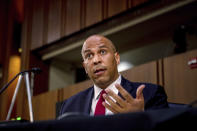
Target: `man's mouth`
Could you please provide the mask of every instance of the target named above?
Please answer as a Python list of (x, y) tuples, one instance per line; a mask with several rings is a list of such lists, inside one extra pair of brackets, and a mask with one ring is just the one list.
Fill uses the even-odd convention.
[(107, 70), (103, 68), (104, 69), (96, 69), (94, 72), (94, 74), (98, 76), (103, 74), (103, 73)]

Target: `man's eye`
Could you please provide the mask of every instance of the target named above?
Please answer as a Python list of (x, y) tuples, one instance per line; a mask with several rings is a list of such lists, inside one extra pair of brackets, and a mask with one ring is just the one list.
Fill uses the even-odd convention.
[(100, 52), (102, 55), (107, 53), (106, 52), (105, 50), (101, 50)]
[(87, 53), (86, 58), (90, 58), (94, 55), (91, 54), (88, 54)]

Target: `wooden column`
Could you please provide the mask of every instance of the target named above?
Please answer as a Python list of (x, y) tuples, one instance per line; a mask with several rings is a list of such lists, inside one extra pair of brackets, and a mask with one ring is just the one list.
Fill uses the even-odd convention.
[[(21, 70), (25, 70), (29, 69), (30, 51), (31, 47), (32, 31), (32, 1), (30, 0), (28, 1), (24, 1), (24, 17), (25, 15), (24, 21), (22, 27), (22, 31), (21, 46), (22, 50), (21, 57)], [(28, 109), (26, 88), (24, 88), (24, 80), (21, 85), (20, 90), (18, 93), (17, 98), (17, 116), (21, 116), (24, 119), (29, 119)]]
[[(8, 27), (8, 26), (10, 23), (8, 25), (9, 8), (9, 2), (6, 0), (4, 0), (0, 2), (0, 35), (0, 55), (2, 72), (3, 77), (2, 78), (0, 81), (0, 88), (2, 88), (5, 83), (6, 85), (8, 74), (8, 62), (9, 54), (5, 52), (9, 49), (6, 47), (9, 47), (10, 43), (7, 43), (7, 40), (10, 30)], [(6, 91), (4, 91), (3, 94), (0, 95), (0, 120), (5, 120), (7, 112), (8, 106), (7, 99), (7, 95), (8, 95)]]

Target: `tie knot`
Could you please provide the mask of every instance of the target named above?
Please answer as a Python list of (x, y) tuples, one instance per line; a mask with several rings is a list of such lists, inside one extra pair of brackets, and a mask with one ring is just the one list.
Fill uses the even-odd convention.
[(101, 98), (103, 94), (106, 93), (105, 90), (102, 90), (100, 94)]

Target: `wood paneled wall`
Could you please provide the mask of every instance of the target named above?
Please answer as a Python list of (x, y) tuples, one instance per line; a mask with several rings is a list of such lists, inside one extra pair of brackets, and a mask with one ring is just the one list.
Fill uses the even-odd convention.
[(108, 17), (114, 16), (115, 15), (126, 10), (128, 6), (127, 5), (127, 0), (108, 0)]
[(31, 32), (26, 32), (31, 36), (32, 40), (28, 43), (31, 44), (31, 50), (33, 50), (55, 41), (61, 38), (71, 34), (75, 32), (79, 31), (84, 28), (92, 25), (105, 19), (113, 16), (124, 11), (125, 11), (130, 8), (138, 5), (147, 1), (149, 0), (137, 0), (139, 1), (133, 0), (57, 0), (38, 0), (40, 1), (31, 0), (32, 4), (25, 5), (28, 6), (32, 6), (28, 8), (30, 8), (32, 13), (32, 17), (30, 18), (26, 17), (25, 21), (30, 21), (26, 19), (31, 19), (32, 22), (31, 27)]
[[(44, 31), (43, 24), (44, 26), (44, 8), (43, 8), (45, 4), (44, 0), (34, 1), (36, 0), (32, 1), (29, 1), (28, 5), (29, 6), (31, 7), (27, 10), (33, 13), (28, 15), (31, 15), (28, 17), (24, 17), (27, 18), (27, 22), (29, 18), (30, 20), (29, 22), (33, 23), (29, 26), (32, 26), (31, 31), (32, 32), (28, 32), (31, 34), (31, 41), (29, 41), (31, 46), (31, 49), (34, 49), (39, 47), (43, 45)], [(33, 4), (29, 4), (30, 2)], [(33, 10), (30, 10), (31, 9)], [(26, 22), (26, 19), (25, 20)]]
[(54, 119), (56, 116), (56, 105), (55, 107), (57, 100), (58, 102), (58, 90), (54, 90), (56, 91), (51, 91), (46, 93), (40, 94), (42, 95), (35, 96), (33, 97), (32, 102), (34, 117), (35, 120), (45, 120)]
[[(5, 50), (4, 50), (6, 46), (5, 44), (6, 42), (7, 31), (6, 27), (7, 29), (8, 13), (8, 1), (4, 0), (2, 2), (1, 0), (0, 9), (0, 20), (1, 18), (0, 23), (0, 68), (4, 69), (3, 64), (3, 59), (4, 61), (5, 57), (2, 56), (5, 56)], [(0, 109), (1, 111), (0, 116), (0, 120), (1, 120), (6, 117), (6, 113), (8, 112), (6, 112), (8, 105), (7, 101), (8, 97), (7, 99), (7, 94), (5, 91), (4, 93), (0, 95)], [(4, 83), (4, 82), (3, 78), (0, 78), (0, 88), (2, 88)], [(3, 69), (2, 72), (3, 74)]]
[[(0, 83), (1, 89), (6, 82), (7, 84), (8, 78), (9, 63), (10, 57), (13, 53), (14, 55), (13, 46), (13, 34), (14, 28), (13, 30), (14, 24), (14, 8), (13, 1), (2, 0), (0, 6), (0, 62), (1, 62), (0, 64), (2, 68), (3, 77), (0, 81)], [(0, 106), (1, 110), (0, 115), (0, 119), (4, 119), (7, 114), (7, 111), (9, 107), (10, 102), (9, 100), (10, 92), (9, 94), (10, 89), (6, 90), (8, 91), (2, 92), (4, 93), (0, 95)]]
[(131, 81), (144, 82), (152, 83), (156, 84), (160, 84), (158, 82), (160, 78), (159, 79), (158, 74), (157, 69), (158, 71), (157, 62), (158, 61), (152, 61), (154, 62), (147, 63), (133, 68), (129, 70), (125, 71), (121, 73), (126, 78)]
[(62, 9), (63, 9), (62, 13), (63, 17), (62, 21), (62, 25), (64, 25), (62, 29), (63, 29), (62, 32), (65, 32), (61, 35), (64, 36), (65, 36), (80, 30), (81, 26), (81, 17), (82, 17), (80, 13), (81, 13), (81, 8), (82, 10), (81, 4), (82, 2), (80, 0), (76, 1), (70, 0), (66, 0), (68, 1), (64, 1), (62, 5)]
[(61, 90), (60, 92), (62, 93), (61, 96), (60, 100), (64, 100), (67, 99), (77, 93), (90, 87), (91, 85), (92, 87), (92, 81), (90, 80), (86, 80), (86, 81), (75, 84), (62, 89)]
[(48, 13), (48, 20), (45, 22), (48, 26), (47, 32), (45, 33), (49, 33), (47, 35), (47, 41), (45, 42), (49, 43), (54, 41), (60, 38), (61, 36), (61, 9), (62, 1), (60, 0), (49, 0), (49, 5), (48, 9), (49, 9), (47, 13), (46, 12), (46, 16)]
[(102, 20), (103, 18), (104, 20), (104, 13), (102, 13), (103, 11), (103, 7), (104, 9), (103, 4), (104, 4), (102, 0), (86, 0), (86, 10), (85, 14), (86, 12), (86, 17), (85, 26), (89, 26), (94, 24)]
[(4, 53), (3, 49), (5, 49), (5, 44), (4, 44), (6, 41), (6, 31), (7, 33), (6, 29), (7, 25), (7, 21), (8, 17), (7, 19), (8, 9), (8, 2), (7, 2), (4, 0), (3, 0), (0, 6), (0, 20), (1, 18), (0, 23), (0, 64), (2, 67), (3, 61), (3, 53)]
[(190, 68), (188, 64), (188, 61), (192, 58), (193, 58), (197, 57), (197, 50), (195, 50), (182, 54), (163, 59), (164, 79), (164, 83), (165, 89), (168, 95), (168, 101), (178, 103), (184, 103), (188, 104), (194, 101), (195, 100), (197, 100), (197, 88), (196, 84), (197, 80), (197, 68), (193, 69)]

